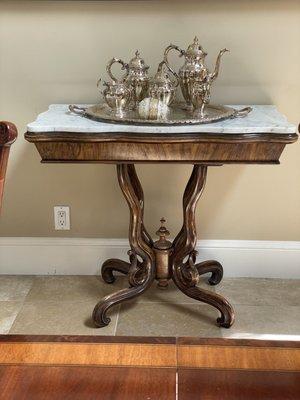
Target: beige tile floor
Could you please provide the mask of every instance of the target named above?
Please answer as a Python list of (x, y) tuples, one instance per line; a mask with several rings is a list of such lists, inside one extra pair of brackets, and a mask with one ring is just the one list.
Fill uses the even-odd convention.
[(226, 278), (216, 287), (207, 286), (205, 280), (201, 281), (199, 285), (226, 296), (236, 309), (236, 322), (231, 329), (218, 328), (215, 323), (218, 313), (214, 308), (189, 298), (182, 294), (171, 284), (167, 290), (158, 290), (155, 284), (147, 293), (133, 301), (113, 308), (110, 313), (111, 322), (108, 327), (97, 329), (92, 325), (91, 314), (94, 306), (101, 297), (126, 286), (126, 278), (121, 277), (112, 285), (105, 284), (99, 277), (89, 276), (45, 276), (41, 277), (15, 276), (0, 276), (0, 334), (21, 334), (102, 335), (167, 336), (188, 336), (292, 339), (300, 340), (300, 280), (261, 279), (245, 278)]

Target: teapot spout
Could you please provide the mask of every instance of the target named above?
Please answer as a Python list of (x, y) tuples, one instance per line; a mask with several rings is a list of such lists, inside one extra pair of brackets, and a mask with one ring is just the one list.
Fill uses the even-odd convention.
[(220, 66), (221, 58), (224, 53), (229, 52), (229, 50), (225, 48), (219, 52), (216, 62), (214, 72), (210, 74), (210, 80), (213, 81), (218, 77)]

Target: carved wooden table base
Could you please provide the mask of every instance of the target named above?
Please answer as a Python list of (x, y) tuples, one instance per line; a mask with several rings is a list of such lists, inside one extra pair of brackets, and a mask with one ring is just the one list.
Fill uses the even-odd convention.
[(93, 314), (93, 319), (97, 327), (102, 327), (109, 324), (110, 318), (106, 315), (108, 310), (113, 306), (127, 300), (132, 299), (140, 295), (150, 287), (156, 278), (159, 287), (166, 287), (171, 278), (178, 288), (188, 296), (195, 299), (211, 305), (219, 310), (222, 315), (216, 320), (220, 326), (228, 328), (234, 323), (234, 310), (228, 301), (220, 295), (197, 287), (200, 275), (208, 273), (212, 274), (209, 280), (210, 285), (218, 284), (221, 280), (223, 275), (223, 269), (220, 263), (212, 260), (199, 263), (196, 263), (196, 244), (197, 240), (195, 218), (195, 208), (204, 188), (207, 171), (207, 167), (202, 165), (194, 165), (192, 173), (185, 190), (183, 198), (183, 225), (180, 231), (172, 243), (165, 238), (170, 234), (164, 225), (165, 219), (161, 219), (162, 225), (157, 233), (161, 238), (154, 243), (143, 224), (144, 202), (143, 191), (133, 164), (118, 164), (117, 168), (119, 184), (128, 204), (130, 211), (129, 241), (132, 250), (128, 251), (130, 263), (116, 259), (110, 259), (104, 262), (102, 269), (102, 276), (106, 283), (113, 283), (115, 279), (113, 272), (117, 271), (127, 275), (130, 287), (104, 297), (95, 307)]

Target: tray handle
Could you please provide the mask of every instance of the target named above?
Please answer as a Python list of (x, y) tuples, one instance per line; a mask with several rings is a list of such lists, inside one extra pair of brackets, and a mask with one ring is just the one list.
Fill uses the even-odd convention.
[(245, 117), (252, 111), (252, 107), (248, 106), (246, 107), (245, 107), (239, 110), (236, 110), (233, 116), (231, 117), (234, 118), (241, 117), (241, 118)]
[(85, 107), (81, 107), (74, 105), (69, 105), (69, 110), (74, 113), (78, 115), (83, 115), (87, 108)]

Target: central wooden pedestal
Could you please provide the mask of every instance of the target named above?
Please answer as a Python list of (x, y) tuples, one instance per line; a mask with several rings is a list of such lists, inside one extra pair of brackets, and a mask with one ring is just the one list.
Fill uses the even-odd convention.
[(196, 264), (196, 244), (197, 240), (195, 218), (195, 209), (204, 187), (208, 167), (201, 165), (194, 165), (192, 173), (185, 190), (183, 198), (183, 225), (180, 231), (172, 243), (165, 238), (170, 234), (164, 225), (165, 220), (161, 219), (162, 225), (157, 234), (161, 237), (155, 244), (144, 226), (143, 218), (144, 206), (144, 200), (143, 191), (133, 164), (118, 164), (117, 168), (119, 184), (128, 204), (130, 211), (129, 242), (132, 249), (128, 251), (130, 263), (117, 259), (110, 259), (104, 262), (101, 273), (105, 282), (113, 283), (115, 279), (113, 272), (117, 271), (128, 275), (129, 287), (104, 297), (95, 307), (92, 317), (97, 327), (102, 327), (108, 325), (110, 321), (106, 314), (109, 308), (124, 301), (135, 298), (147, 290), (156, 278), (159, 287), (166, 287), (171, 278), (178, 288), (188, 296), (195, 299), (211, 305), (219, 310), (222, 315), (216, 320), (220, 326), (228, 328), (234, 323), (234, 312), (232, 307), (226, 299), (219, 295), (199, 288), (197, 284), (201, 274), (212, 273), (209, 282), (213, 286), (221, 281), (223, 274), (223, 269), (220, 263), (212, 260)]

